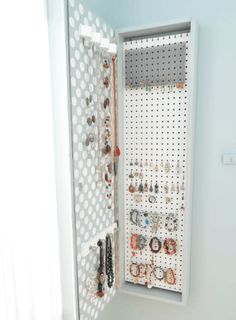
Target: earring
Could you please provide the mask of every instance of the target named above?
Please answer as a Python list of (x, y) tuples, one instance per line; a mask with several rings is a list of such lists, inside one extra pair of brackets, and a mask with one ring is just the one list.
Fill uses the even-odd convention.
[(171, 168), (170, 163), (168, 161), (167, 159), (167, 161), (164, 168), (166, 174), (168, 174), (170, 172)]
[(138, 190), (140, 193), (143, 193), (144, 189), (143, 187), (142, 180), (139, 185)]
[(147, 180), (144, 185), (144, 192), (148, 192), (148, 185)]
[(129, 179), (130, 177), (131, 179), (134, 178), (133, 171), (132, 169), (129, 175)]
[(104, 86), (107, 88), (109, 87), (109, 80), (108, 76), (106, 76), (103, 81)]
[(167, 181), (164, 187), (164, 190), (167, 195), (169, 190), (168, 183)]
[(136, 190), (135, 189), (135, 185), (134, 187), (131, 181), (131, 185), (130, 183), (128, 190), (130, 193), (134, 193)]
[(154, 169), (157, 173), (159, 170), (159, 169), (157, 162), (154, 168)]
[(142, 170), (139, 174), (139, 178), (142, 179), (143, 179), (143, 174)]
[(157, 194), (159, 192), (159, 188), (157, 182), (156, 183), (154, 187), (154, 192)]
[(181, 168), (179, 160), (177, 161), (176, 170), (176, 174), (179, 175), (181, 174), (182, 170), (182, 168)]
[(153, 191), (152, 180), (150, 183), (149, 191), (152, 193)]

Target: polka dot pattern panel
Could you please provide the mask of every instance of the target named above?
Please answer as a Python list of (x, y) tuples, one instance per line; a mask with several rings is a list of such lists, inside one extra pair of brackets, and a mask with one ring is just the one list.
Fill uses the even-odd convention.
[[(79, 311), (81, 320), (89, 320), (96, 319), (109, 301), (111, 300), (115, 293), (115, 289), (111, 288), (105, 287), (105, 296), (102, 298), (96, 297), (97, 284), (96, 280), (99, 256), (99, 251), (94, 243), (95, 247), (85, 256), (81, 255), (82, 250), (84, 245), (90, 245), (90, 241), (96, 237), (113, 224), (114, 218), (114, 210), (112, 202), (107, 198), (108, 192), (107, 187), (103, 174), (110, 160), (101, 154), (103, 127), (105, 116), (103, 102), (106, 97), (111, 98), (111, 89), (104, 86), (103, 82), (104, 76), (103, 59), (96, 49), (83, 42), (79, 35), (79, 28), (81, 24), (91, 26), (93, 31), (99, 32), (111, 42), (114, 36), (114, 31), (106, 24), (101, 19), (97, 17), (82, 4), (75, 0), (68, 0), (69, 49), (71, 117), (73, 156), (74, 202), (76, 237), (78, 287), (79, 293)], [(113, 186), (111, 185), (108, 193), (113, 196)], [(111, 76), (108, 69), (107, 76)]]

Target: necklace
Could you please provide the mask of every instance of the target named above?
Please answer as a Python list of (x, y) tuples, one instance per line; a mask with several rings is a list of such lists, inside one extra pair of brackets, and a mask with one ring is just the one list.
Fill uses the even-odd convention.
[(99, 258), (99, 263), (97, 279), (98, 280), (97, 291), (96, 295), (99, 297), (103, 297), (104, 295), (104, 284), (105, 280), (104, 269), (104, 250), (103, 241), (101, 240), (99, 240), (97, 244), (98, 245), (100, 249)]
[(113, 267), (113, 263), (112, 246), (111, 237), (108, 233), (106, 236), (106, 266), (107, 284), (109, 288), (111, 288), (113, 284), (114, 278)]

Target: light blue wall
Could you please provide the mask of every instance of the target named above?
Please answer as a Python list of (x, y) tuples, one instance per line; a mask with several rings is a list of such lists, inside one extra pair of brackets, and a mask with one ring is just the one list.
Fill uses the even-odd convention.
[(136, 0), (87, 0), (87, 5), (111, 25), (118, 28), (137, 25), (152, 24), (156, 22), (192, 17), (196, 18), (200, 26), (199, 43), (198, 96), (196, 123), (195, 173), (193, 201), (194, 206), (192, 236), (192, 254), (191, 289), (189, 302), (187, 307), (179, 307), (136, 298), (119, 295), (115, 305), (117, 319), (122, 320), (221, 320), (236, 320), (236, 188), (236, 166), (223, 166), (221, 162), (222, 152), (236, 151), (236, 5), (236, 0)]

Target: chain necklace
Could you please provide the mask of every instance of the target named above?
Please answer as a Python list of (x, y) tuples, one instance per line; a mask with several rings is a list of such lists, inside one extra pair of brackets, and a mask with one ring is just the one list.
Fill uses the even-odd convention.
[(104, 295), (104, 284), (105, 280), (104, 267), (104, 248), (103, 241), (101, 240), (99, 240), (97, 244), (99, 247), (100, 248), (99, 261), (98, 273), (97, 278), (98, 282), (97, 287), (97, 291), (96, 295), (99, 297), (103, 297)]
[(114, 279), (113, 266), (112, 246), (111, 236), (108, 233), (106, 236), (106, 266), (107, 284), (109, 288), (111, 288), (113, 284)]

